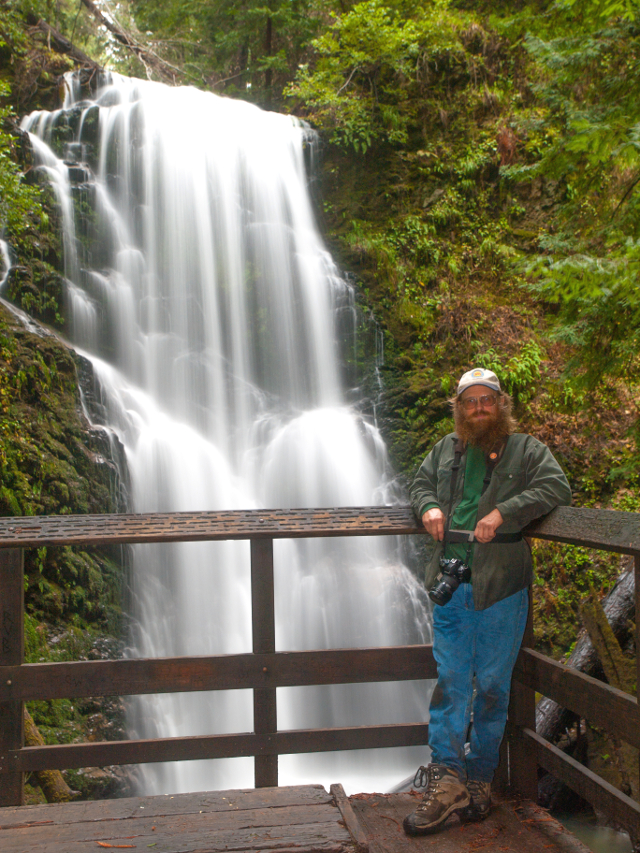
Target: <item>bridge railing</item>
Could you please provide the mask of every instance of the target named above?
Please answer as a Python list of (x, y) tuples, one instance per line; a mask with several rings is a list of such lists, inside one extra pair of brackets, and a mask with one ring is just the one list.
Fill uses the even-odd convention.
[[(256, 787), (278, 785), (278, 755), (352, 749), (421, 745), (427, 742), (428, 726), (423, 722), (327, 729), (277, 730), (276, 687), (410, 680), (436, 677), (431, 645), (397, 647), (275, 652), (273, 539), (354, 536), (424, 534), (408, 507), (367, 507), (361, 508), (155, 514), (0, 518), (0, 806), (22, 803), (24, 772), (175, 760), (254, 756)], [(101, 545), (245, 539), (251, 540), (252, 654), (24, 664), (23, 549), (48, 545)], [(533, 651), (530, 625), (514, 674), (508, 730), (504, 745), (501, 778), (515, 791), (536, 800), (538, 763), (640, 838), (640, 806), (535, 733), (535, 692), (545, 695), (634, 746), (640, 747), (640, 718), (637, 699)], [(25, 747), (23, 739), (23, 702), (33, 700), (248, 688), (254, 691), (254, 731), (249, 733)], [(560, 508), (526, 530), (529, 536), (635, 555), (636, 582), (640, 571), (640, 514), (589, 509)]]

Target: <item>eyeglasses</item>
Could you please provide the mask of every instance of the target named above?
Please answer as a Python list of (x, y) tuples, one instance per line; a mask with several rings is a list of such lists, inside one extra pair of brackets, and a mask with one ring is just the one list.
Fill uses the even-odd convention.
[(465, 409), (470, 410), (475, 408), (479, 405), (483, 408), (493, 408), (497, 402), (497, 397), (494, 395), (484, 395), (480, 397), (469, 397), (461, 400), (461, 404)]

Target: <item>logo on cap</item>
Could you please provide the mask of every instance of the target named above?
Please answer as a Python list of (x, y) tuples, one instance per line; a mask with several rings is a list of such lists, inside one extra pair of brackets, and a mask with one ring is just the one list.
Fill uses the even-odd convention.
[(475, 377), (482, 377), (485, 371), (481, 369), (477, 369), (472, 372), (472, 376)]

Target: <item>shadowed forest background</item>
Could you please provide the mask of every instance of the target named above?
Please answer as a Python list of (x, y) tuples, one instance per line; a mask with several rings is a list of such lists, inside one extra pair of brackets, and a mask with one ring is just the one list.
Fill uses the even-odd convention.
[[(493, 369), (514, 399), (520, 425), (548, 444), (569, 476), (576, 504), (637, 511), (640, 504), (638, 387), (640, 214), (640, 5), (632, 0), (567, 0), (563, 2), (388, 2), (151, 0), (111, 3), (87, 0), (5, 0), (0, 6), (0, 235), (10, 247), (13, 264), (1, 294), (49, 328), (65, 331), (59, 216), (50, 190), (30, 173), (31, 156), (18, 119), (37, 108), (56, 109), (64, 95), (64, 73), (80, 67), (88, 87), (100, 67), (176, 85), (189, 85), (297, 116), (317, 130), (320, 145), (312, 181), (316, 212), (330, 250), (355, 287), (359, 304), (379, 325), (384, 352), (379, 385), (371, 380), (369, 416), (378, 420), (400, 482), (405, 485), (432, 444), (453, 428), (447, 401), (460, 374), (473, 364)], [(79, 405), (78, 383), (88, 366), (53, 335), (29, 329), (0, 305), (0, 515), (118, 511), (123, 489), (103, 433), (89, 428)], [(27, 657), (35, 661), (114, 655), (121, 635), (122, 554), (46, 548), (27, 553)], [(575, 641), (581, 598), (606, 595), (624, 568), (619, 559), (578, 548), (538, 544), (535, 597), (538, 648), (562, 659)], [(118, 702), (30, 702), (30, 709), (46, 742), (119, 738), (124, 721)], [(117, 776), (68, 772), (69, 781), (86, 795), (119, 791)], [(618, 638), (629, 647), (631, 629)]]

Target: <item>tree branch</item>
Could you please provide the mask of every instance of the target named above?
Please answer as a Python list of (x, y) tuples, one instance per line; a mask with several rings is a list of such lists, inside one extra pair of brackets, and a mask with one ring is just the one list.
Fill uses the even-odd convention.
[(83, 5), (96, 19), (102, 25), (113, 35), (118, 42), (133, 52), (140, 60), (147, 69), (148, 76), (150, 69), (157, 73), (163, 81), (175, 83), (177, 76), (181, 74), (180, 70), (163, 60), (152, 51), (144, 47), (139, 43), (117, 23), (104, 15), (92, 0), (82, 0)]
[(39, 19), (33, 26), (33, 30), (38, 30), (46, 35), (49, 43), (56, 52), (68, 55), (78, 63), (95, 68), (99, 68), (98, 64), (92, 59), (78, 48), (69, 40), (43, 20)]

